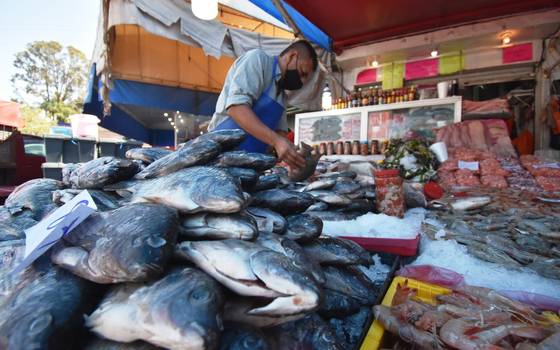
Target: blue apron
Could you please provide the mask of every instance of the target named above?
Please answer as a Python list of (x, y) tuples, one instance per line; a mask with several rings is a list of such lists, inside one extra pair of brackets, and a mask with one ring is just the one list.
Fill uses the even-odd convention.
[[(257, 101), (253, 105), (252, 110), (266, 126), (275, 131), (284, 112), (284, 106), (269, 96), (269, 92), (272, 86), (275, 82), (276, 68), (278, 62), (277, 57), (275, 57), (273, 66), (272, 79), (271, 83), (265, 90)], [(252, 135), (248, 134), (244, 142), (237, 147), (238, 150), (243, 150), (249, 152), (265, 153), (268, 147), (268, 145), (259, 140)], [(229, 117), (216, 126), (215, 130), (232, 129), (242, 129), (232, 118)]]

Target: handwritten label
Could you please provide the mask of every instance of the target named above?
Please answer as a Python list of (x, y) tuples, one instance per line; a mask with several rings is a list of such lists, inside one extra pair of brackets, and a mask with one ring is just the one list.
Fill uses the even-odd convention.
[(95, 203), (87, 190), (84, 190), (67, 203), (58, 209), (34, 226), (25, 230), (26, 238), (26, 244), (24, 258), (23, 260), (14, 271), (16, 273), (23, 270), (55, 244), (89, 216), (93, 212), (97, 210)]
[(526, 43), (524, 44), (514, 45), (510, 47), (506, 47), (502, 49), (502, 60), (503, 64), (506, 64), (518, 62), (529, 61), (533, 59), (533, 47), (532, 43)]
[(478, 171), (479, 169), (479, 163), (477, 162), (468, 162), (459, 160), (458, 163), (458, 168), (461, 169), (465, 169), (474, 171)]
[(438, 74), (438, 59), (429, 59), (427, 60), (423, 60), (411, 62), (406, 63), (405, 72), (405, 79), (408, 80), (428, 77), (437, 76)]

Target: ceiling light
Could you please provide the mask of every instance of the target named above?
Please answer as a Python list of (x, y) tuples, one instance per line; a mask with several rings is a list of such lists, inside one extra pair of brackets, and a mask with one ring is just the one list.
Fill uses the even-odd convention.
[(433, 49), (430, 54), (432, 58), (433, 56), (434, 58), (438, 56), (439, 53), (437, 49)]
[(184, 123), (184, 120), (182, 119), (179, 120), (181, 121), (179, 122)]
[(165, 118), (166, 116), (167, 118), (168, 114), (166, 111), (163, 115), (164, 115)]
[(170, 121), (171, 123), (172, 119), (171, 116), (170, 118), (169, 116), (168, 121)]
[(377, 68), (379, 65), (378, 61), (376, 60), (375, 59), (372, 63), (372, 67)]
[(503, 32), (500, 36), (501, 41), (502, 39), (502, 44), (505, 45), (509, 44), (511, 41), (511, 32), (509, 31), (505, 31), (507, 32)]
[(201, 135), (204, 133), (201, 131), (200, 134)]
[(177, 110), (176, 113), (177, 114), (181, 113)]
[(191, 8), (194, 15), (200, 19), (205, 20), (213, 20), (218, 14), (218, 0), (191, 0)]
[(173, 122), (169, 123), (173, 126), (176, 124)]

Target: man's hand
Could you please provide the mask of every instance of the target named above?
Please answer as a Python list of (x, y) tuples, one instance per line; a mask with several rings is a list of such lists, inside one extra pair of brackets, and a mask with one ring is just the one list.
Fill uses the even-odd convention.
[(273, 146), (277, 154), (279, 159), (285, 161), (289, 166), (291, 170), (296, 168), (300, 168), (305, 166), (305, 160), (302, 156), (298, 154), (295, 145), (293, 144), (287, 139), (281, 136), (277, 136), (274, 141), (272, 146)]

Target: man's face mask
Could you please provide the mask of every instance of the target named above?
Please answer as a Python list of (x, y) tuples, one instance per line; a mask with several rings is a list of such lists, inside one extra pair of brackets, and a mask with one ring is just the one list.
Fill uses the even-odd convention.
[(297, 90), (303, 87), (303, 83), (300, 77), (299, 72), (297, 69), (297, 55), (296, 57), (296, 62), (295, 69), (289, 69), (287, 66), (285, 73), (280, 82), (279, 82), (282, 89), (287, 90)]

